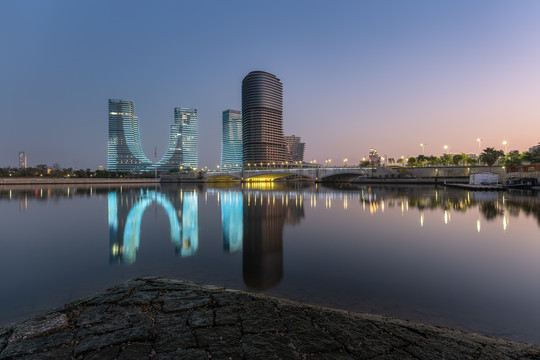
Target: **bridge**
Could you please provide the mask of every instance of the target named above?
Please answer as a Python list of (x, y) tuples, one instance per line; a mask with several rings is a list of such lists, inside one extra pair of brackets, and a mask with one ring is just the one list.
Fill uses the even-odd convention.
[(292, 178), (319, 181), (344, 180), (364, 176), (386, 177), (391, 176), (395, 176), (396, 172), (385, 167), (378, 167), (374, 168), (370, 167), (321, 167), (317, 168), (267, 168), (246, 170), (212, 171), (203, 173), (203, 181), (225, 181), (229, 180), (250, 181), (273, 181), (277, 179), (281, 179)]

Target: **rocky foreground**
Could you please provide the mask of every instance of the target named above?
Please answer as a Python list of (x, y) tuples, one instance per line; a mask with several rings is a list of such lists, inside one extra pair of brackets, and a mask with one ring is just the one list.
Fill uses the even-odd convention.
[(90, 297), (68, 304), (62, 308), (0, 329), (0, 359), (260, 359), (500, 359), (540, 359), (540, 346), (509, 341), (468, 333), (372, 315), (360, 314), (312, 306), (281, 299), (165, 278), (151, 277), (134, 279)]

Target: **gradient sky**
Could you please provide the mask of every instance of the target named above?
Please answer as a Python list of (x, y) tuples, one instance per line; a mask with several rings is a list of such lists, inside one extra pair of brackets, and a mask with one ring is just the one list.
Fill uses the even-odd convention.
[(197, 107), (199, 114), (199, 165), (215, 168), (221, 157), (221, 114), (224, 109), (241, 109), (241, 81), (249, 71), (262, 70), (276, 74), (284, 84), (284, 134), (301, 136), (306, 143), (305, 161), (332, 159), (332, 164), (341, 164), (346, 156), (350, 164), (358, 162), (373, 147), (388, 158), (421, 154), (420, 142), (426, 143), (425, 154), (442, 155), (446, 143), (452, 152), (478, 152), (477, 137), (484, 138), (482, 145), (503, 149), (502, 140), (508, 140), (510, 150), (524, 151), (540, 142), (540, 1), (471, 1), (467, 0), (429, 1), (376, 0), (366, 1), (50, 1), (1, 0), (0, 11), (0, 167), (17, 165), (18, 151), (27, 151), (29, 165), (58, 163), (64, 167), (93, 168), (107, 163), (107, 98), (133, 99), (140, 124), (142, 147), (151, 159), (156, 145), (159, 157), (165, 154), (174, 107)]

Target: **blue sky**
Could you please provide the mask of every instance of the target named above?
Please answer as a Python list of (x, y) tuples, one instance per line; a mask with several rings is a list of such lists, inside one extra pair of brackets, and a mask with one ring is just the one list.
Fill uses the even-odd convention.
[(501, 141), (508, 140), (510, 150), (524, 150), (540, 141), (540, 46), (540, 2), (534, 1), (193, 1), (1, 1), (0, 10), (0, 166), (16, 166), (18, 151), (26, 151), (30, 165), (60, 163), (63, 167), (94, 168), (106, 164), (107, 125), (107, 98), (132, 99), (140, 122), (142, 147), (150, 158), (156, 145), (160, 156), (166, 151), (174, 107), (196, 107), (199, 112), (199, 164), (213, 169), (219, 163), (221, 140), (221, 111), (241, 108), (241, 81), (248, 72), (259, 69), (276, 74), (284, 84), (284, 133), (301, 136), (306, 143), (306, 161), (331, 159), (337, 165), (347, 156), (350, 163), (359, 161), (373, 147), (389, 158), (421, 154), (420, 143), (426, 143), (426, 153), (440, 155), (447, 144), (452, 152), (478, 152), (477, 137), (485, 139), (482, 145), (503, 148)]

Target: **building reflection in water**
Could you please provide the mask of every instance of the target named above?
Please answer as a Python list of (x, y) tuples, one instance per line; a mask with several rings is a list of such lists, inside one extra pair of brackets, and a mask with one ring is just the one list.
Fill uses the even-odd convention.
[(225, 252), (231, 253), (243, 250), (242, 249), (243, 237), (243, 208), (242, 193), (238, 191), (224, 191), (219, 193), (221, 201), (221, 214), (223, 237), (223, 248)]
[(288, 193), (255, 191), (243, 193), (243, 279), (245, 284), (252, 289), (261, 290), (268, 289), (279, 284), (283, 276), (283, 230), (285, 225), (299, 223), (304, 216), (303, 202), (298, 200), (296, 195), (293, 200)]
[[(162, 192), (147, 190), (140, 190), (140, 192), (122, 192), (114, 191), (108, 193), (108, 211), (110, 250), (110, 262), (129, 263), (135, 263), (136, 253), (139, 247), (141, 227), (144, 211), (153, 204), (162, 206), (168, 217), (170, 224), (170, 232), (171, 240), (175, 245), (176, 252), (182, 256), (189, 256), (194, 254), (198, 247), (198, 196), (197, 191), (181, 192), (176, 196), (168, 196)], [(177, 213), (176, 209), (183, 210)]]

